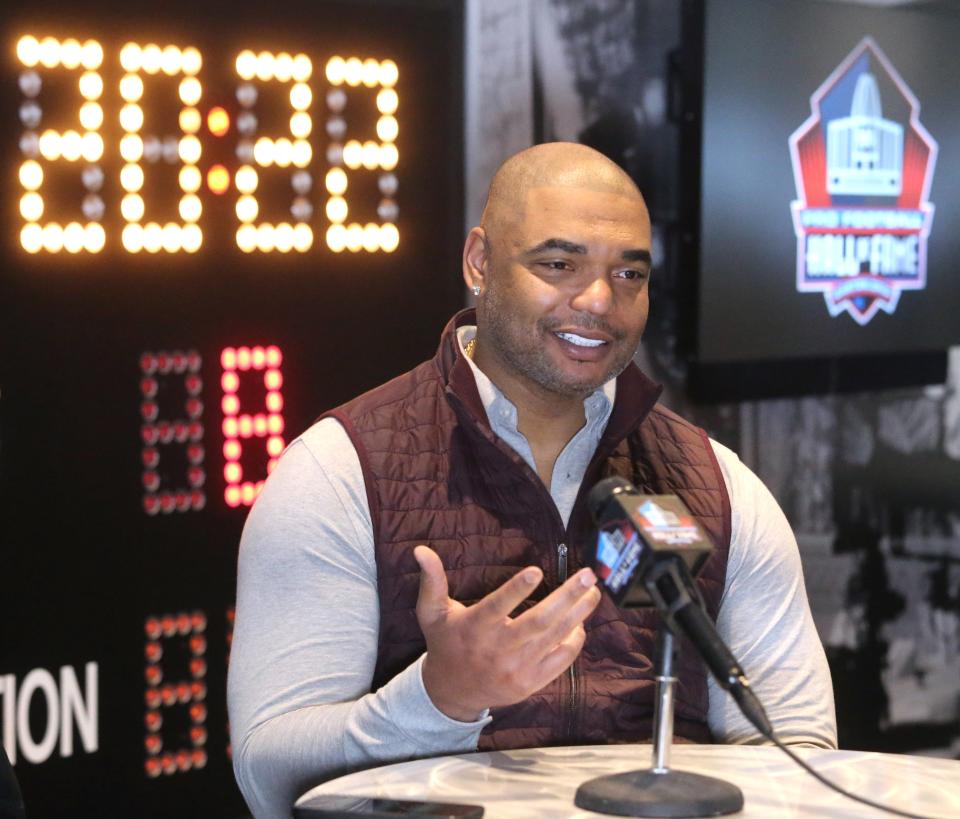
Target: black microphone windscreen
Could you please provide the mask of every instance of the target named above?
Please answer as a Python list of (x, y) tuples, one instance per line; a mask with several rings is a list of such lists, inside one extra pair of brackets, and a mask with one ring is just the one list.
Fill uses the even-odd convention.
[(588, 493), (587, 502), (588, 508), (595, 521), (611, 498), (615, 495), (621, 493), (636, 494), (636, 489), (628, 480), (618, 476), (613, 476), (600, 480)]

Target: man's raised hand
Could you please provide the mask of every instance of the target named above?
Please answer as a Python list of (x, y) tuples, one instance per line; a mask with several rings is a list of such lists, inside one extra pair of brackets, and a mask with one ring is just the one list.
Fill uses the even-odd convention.
[(586, 638), (582, 624), (602, 597), (591, 569), (580, 570), (543, 600), (513, 619), (508, 615), (540, 584), (543, 574), (540, 568), (529, 566), (469, 608), (449, 597), (447, 580), (441, 560), (433, 550), (423, 545), (415, 547), (414, 555), (422, 571), (416, 614), (428, 648), (423, 667), (423, 678), (426, 691), (437, 708), (450, 717), (461, 721), (475, 721), (486, 708), (508, 705), (523, 700), (556, 678), (573, 663)]

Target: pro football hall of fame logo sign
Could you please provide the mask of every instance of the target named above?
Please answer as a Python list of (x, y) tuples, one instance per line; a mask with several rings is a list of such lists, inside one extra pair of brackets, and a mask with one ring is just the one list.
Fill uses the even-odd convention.
[(920, 103), (873, 39), (866, 36), (811, 97), (811, 116), (791, 135), (789, 142), (798, 199), (791, 204), (797, 241), (797, 291), (823, 293), (831, 317), (846, 312), (864, 326), (881, 310), (893, 315), (902, 290), (922, 290), (926, 283), (927, 242), (935, 209), (928, 199), (938, 148), (937, 144), (919, 121)]

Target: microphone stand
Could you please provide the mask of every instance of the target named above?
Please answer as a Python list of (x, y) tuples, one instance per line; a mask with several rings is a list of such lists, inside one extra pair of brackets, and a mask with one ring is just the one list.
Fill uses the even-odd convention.
[(657, 693), (653, 739), (652, 768), (598, 777), (582, 784), (576, 792), (575, 805), (583, 809), (619, 816), (646, 817), (708, 817), (738, 812), (743, 806), (743, 795), (739, 788), (720, 779), (669, 768), (670, 749), (673, 741), (674, 689), (678, 679), (674, 675), (675, 648), (673, 632), (667, 620), (663, 620), (658, 634)]

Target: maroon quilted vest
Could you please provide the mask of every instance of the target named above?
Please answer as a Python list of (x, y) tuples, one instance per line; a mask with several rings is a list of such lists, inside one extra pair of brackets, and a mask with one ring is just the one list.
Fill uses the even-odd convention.
[[(562, 583), (564, 551), (569, 575), (585, 564), (593, 544), (586, 494), (600, 478), (623, 475), (645, 493), (679, 494), (717, 546), (697, 581), (711, 617), (716, 618), (724, 583), (730, 536), (729, 501), (720, 469), (704, 432), (655, 403), (661, 390), (631, 364), (618, 379), (615, 407), (586, 473), (566, 529), (540, 477), (491, 430), (470, 369), (456, 342), (455, 327), (476, 322), (472, 311), (462, 311), (446, 326), (436, 358), (328, 413), (339, 420), (355, 445), (363, 471), (373, 525), (380, 605), (379, 648), (372, 690), (376, 690), (422, 654), (426, 647), (415, 613), (420, 571), (412, 553), (417, 543), (429, 544), (443, 560), (452, 597), (468, 605), (499, 586), (525, 565), (539, 565), (546, 576), (531, 601), (539, 600)], [(586, 644), (571, 670), (522, 702), (495, 710), (479, 741), (481, 750), (565, 744), (624, 742), (650, 738), (655, 688), (653, 662), (657, 617), (651, 610), (620, 610), (605, 596), (586, 624)], [(691, 647), (681, 641), (674, 731), (678, 738), (708, 743), (706, 671)]]

